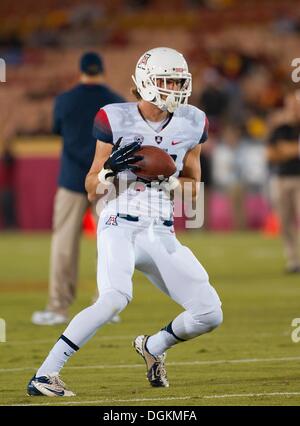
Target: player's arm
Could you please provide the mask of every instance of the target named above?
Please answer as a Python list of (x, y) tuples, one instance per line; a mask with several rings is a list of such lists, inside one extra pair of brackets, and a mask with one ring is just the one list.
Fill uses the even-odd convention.
[(276, 145), (270, 146), (268, 147), (267, 152), (267, 157), (270, 162), (274, 163), (278, 163), (287, 161), (291, 159), (298, 158), (300, 157), (300, 151), (299, 142), (297, 141), (293, 142), (282, 139), (277, 141)]
[[(183, 163), (183, 168), (179, 178), (179, 182), (181, 186), (182, 194), (184, 194), (186, 200), (186, 197), (191, 197), (194, 202), (197, 198), (199, 189), (199, 185), (201, 178), (201, 168), (200, 164), (201, 144), (196, 145), (196, 146), (186, 153)], [(176, 189), (175, 194), (176, 196)]]
[(114, 142), (112, 129), (107, 115), (104, 109), (100, 109), (97, 114), (94, 120), (93, 135), (97, 140), (95, 154), (93, 162), (89, 172), (86, 177), (85, 186), (88, 196), (89, 201), (94, 201), (98, 196), (105, 194), (109, 184), (113, 182), (118, 173), (127, 169), (135, 170), (138, 167), (133, 164), (143, 159), (143, 157), (132, 155), (140, 149), (140, 143), (136, 142), (129, 143), (125, 146), (121, 147), (122, 137), (120, 137), (115, 144)]
[(97, 139), (95, 155), (93, 162), (89, 171), (86, 177), (85, 183), (85, 187), (88, 194), (88, 198), (91, 202), (97, 199), (98, 196), (96, 192), (104, 194), (106, 186), (105, 183), (100, 183), (98, 175), (103, 168), (104, 164), (110, 156), (112, 152), (113, 145), (108, 143), (103, 142)]
[(103, 190), (105, 189), (105, 180), (101, 183), (99, 179), (99, 173), (103, 170), (104, 164), (110, 156), (113, 150), (114, 145), (113, 140), (113, 134), (109, 120), (106, 112), (102, 107), (97, 113), (94, 120), (93, 131), (92, 130), (93, 136), (96, 140), (96, 147), (94, 159), (90, 169), (86, 177), (85, 183), (85, 187), (88, 194), (89, 201), (93, 201), (97, 199), (100, 194), (104, 194)]
[(280, 160), (280, 156), (277, 146), (272, 145), (274, 146), (268, 146), (266, 151), (267, 159), (270, 163), (279, 163), (281, 159)]
[(88, 193), (88, 197), (89, 201), (93, 201), (98, 197), (96, 196), (104, 195), (107, 191), (109, 184), (115, 183), (115, 177), (117, 177), (118, 173), (128, 169), (134, 171), (139, 167), (134, 164), (144, 158), (138, 155), (134, 155), (140, 148), (140, 142), (132, 142), (120, 148), (122, 137), (120, 137), (114, 146), (99, 140), (97, 142), (95, 156), (90, 170), (86, 178), (85, 186)]
[[(183, 162), (183, 168), (180, 175), (179, 182), (181, 187), (177, 189), (177, 194), (179, 189), (180, 189), (185, 200), (191, 199), (193, 203), (197, 199), (199, 191), (201, 178), (201, 167), (200, 162), (201, 148), (203, 143), (205, 143), (208, 138), (209, 121), (204, 114), (204, 127), (198, 144), (188, 151), (185, 156)], [(176, 197), (176, 188), (174, 194)]]
[(300, 153), (299, 142), (297, 141), (293, 141), (282, 140), (278, 141), (277, 147), (279, 154), (282, 159), (282, 161), (287, 161), (291, 159), (298, 158), (300, 157)]

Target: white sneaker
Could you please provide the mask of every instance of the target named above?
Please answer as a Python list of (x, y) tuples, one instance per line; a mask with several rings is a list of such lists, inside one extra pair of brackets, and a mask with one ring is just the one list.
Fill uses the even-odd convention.
[(61, 379), (58, 373), (54, 373), (39, 377), (34, 376), (28, 384), (27, 389), (27, 396), (38, 396), (59, 397), (69, 397), (76, 396), (75, 393), (69, 390)]
[(33, 324), (38, 325), (53, 325), (64, 324), (68, 322), (68, 317), (64, 315), (60, 314), (50, 311), (44, 310), (46, 311), (37, 311), (33, 313), (31, 320)]

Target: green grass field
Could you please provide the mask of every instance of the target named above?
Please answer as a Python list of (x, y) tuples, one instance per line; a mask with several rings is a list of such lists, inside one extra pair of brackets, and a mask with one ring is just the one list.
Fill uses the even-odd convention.
[[(216, 234), (196, 233), (181, 235), (180, 239), (192, 249), (209, 272), (211, 280), (223, 302), (224, 324), (212, 333), (174, 347), (168, 352), (167, 365), (170, 389), (152, 389), (146, 380), (144, 363), (131, 347), (131, 341), (137, 334), (151, 334), (167, 324), (181, 309), (147, 281), (141, 274), (136, 273), (134, 279), (134, 300), (122, 314), (122, 322), (117, 325), (107, 325), (70, 360), (63, 371), (63, 378), (71, 389), (78, 394), (75, 398), (50, 399), (45, 397), (33, 398), (26, 397), (26, 384), (64, 328), (60, 326), (50, 327), (37, 327), (29, 322), (33, 311), (43, 308), (46, 300), (49, 246), (49, 234), (0, 234), (0, 317), (7, 321), (7, 343), (0, 343), (0, 405), (7, 405), (140, 405), (175, 406), (228, 405), (300, 405), (300, 343), (291, 342), (292, 319), (300, 316), (299, 302), (300, 296), (300, 276), (284, 276), (281, 244), (278, 239), (269, 239), (258, 234)], [(95, 287), (95, 240), (82, 239), (80, 284), (76, 303), (72, 307), (72, 315), (90, 303)]]

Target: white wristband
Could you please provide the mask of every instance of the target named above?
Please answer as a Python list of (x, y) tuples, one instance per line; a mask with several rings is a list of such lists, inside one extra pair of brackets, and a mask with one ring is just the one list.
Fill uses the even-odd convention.
[(106, 178), (106, 175), (112, 172), (110, 169), (106, 169), (102, 168), (102, 170), (97, 174), (99, 182), (103, 184), (108, 185), (112, 183), (113, 183), (114, 177), (115, 176), (111, 176)]
[(176, 189), (180, 184), (179, 180), (176, 177), (172, 176), (168, 178), (168, 180), (163, 181), (160, 185), (160, 187), (162, 187), (164, 191), (172, 191)]
[(169, 177), (168, 183), (169, 183), (170, 190), (175, 190), (180, 184), (180, 183), (179, 179), (174, 176), (170, 176), (172, 177)]

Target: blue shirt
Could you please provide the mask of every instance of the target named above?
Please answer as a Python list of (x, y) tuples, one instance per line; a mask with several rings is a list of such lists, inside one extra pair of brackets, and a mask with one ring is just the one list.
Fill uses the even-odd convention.
[(58, 185), (79, 193), (86, 193), (85, 188), (85, 178), (91, 166), (94, 157), (96, 145), (96, 139), (92, 133), (94, 118), (99, 109), (107, 104), (124, 102), (125, 100), (106, 86), (98, 84), (79, 84), (70, 90), (59, 95), (55, 100), (53, 129), (54, 133), (61, 135), (63, 139), (63, 144)]

